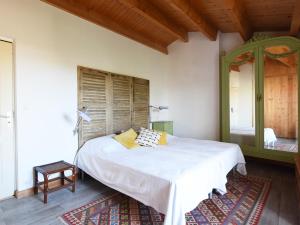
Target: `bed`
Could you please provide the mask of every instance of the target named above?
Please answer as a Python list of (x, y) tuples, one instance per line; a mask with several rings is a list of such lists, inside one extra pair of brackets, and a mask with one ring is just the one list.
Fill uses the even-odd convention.
[(202, 200), (207, 199), (213, 188), (225, 193), (227, 189), (225, 185), (227, 181), (226, 176), (230, 170), (235, 167), (239, 173), (246, 175), (245, 161), (242, 152), (238, 145), (213, 141), (201, 140), (168, 136), (168, 144), (154, 148), (144, 147), (139, 147), (132, 150), (128, 150), (112, 138), (114, 135), (109, 135), (87, 141), (79, 152), (77, 162), (80, 169), (102, 183), (143, 203), (152, 207), (159, 212), (165, 214), (165, 225), (182, 225), (186, 224), (185, 217), (185, 213), (194, 209)]
[[(231, 140), (236, 143), (252, 145), (255, 145), (255, 128), (253, 127), (243, 127), (241, 128), (231, 128), (230, 132)], [(274, 148), (275, 143), (277, 140), (277, 138), (273, 129), (271, 128), (264, 128), (264, 142), (265, 146), (273, 146)]]
[[(203, 200), (207, 198), (209, 193), (215, 188), (222, 192), (226, 191), (226, 175), (235, 165), (240, 173), (246, 174), (244, 157), (238, 145), (232, 144), (168, 136), (168, 145), (153, 148), (143, 147), (128, 150), (112, 138), (112, 133), (131, 128), (138, 130), (142, 127), (149, 127), (149, 89), (149, 80), (86, 68), (80, 67), (78, 71), (78, 108), (86, 107), (89, 111), (91, 119), (90, 123), (83, 121), (79, 127), (79, 147), (85, 142), (78, 154), (78, 167), (86, 173), (102, 183), (135, 199), (166, 215), (164, 225), (185, 225), (185, 213), (192, 210)], [(98, 136), (103, 137), (91, 139)]]

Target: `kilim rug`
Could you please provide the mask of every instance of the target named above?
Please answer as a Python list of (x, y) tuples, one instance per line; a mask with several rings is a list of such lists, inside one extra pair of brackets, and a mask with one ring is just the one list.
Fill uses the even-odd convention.
[[(186, 213), (186, 217), (187, 225), (257, 225), (266, 202), (271, 184), (271, 180), (265, 178), (250, 176), (232, 175), (228, 175), (227, 194), (223, 195), (219, 195), (213, 194), (212, 199), (208, 199), (201, 202), (193, 211)], [(164, 215), (157, 212), (152, 208), (145, 205), (127, 196), (113, 190), (103, 194), (106, 196), (66, 213), (60, 217), (63, 222), (68, 225), (162, 225), (164, 220)]]

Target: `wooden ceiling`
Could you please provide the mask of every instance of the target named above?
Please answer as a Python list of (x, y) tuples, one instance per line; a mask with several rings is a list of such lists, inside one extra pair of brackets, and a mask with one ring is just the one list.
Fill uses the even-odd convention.
[(101, 26), (111, 30), (157, 50), (166, 54), (168, 53), (167, 46), (177, 40), (188, 42), (188, 32), (199, 32), (203, 34), (212, 41), (216, 40), (218, 30), (224, 33), (231, 32), (239, 32), (243, 39), (247, 40), (252, 36), (253, 32), (260, 31), (282, 31), (295, 36), (299, 33), (300, 27), (300, 0), (41, 0), (80, 17)]

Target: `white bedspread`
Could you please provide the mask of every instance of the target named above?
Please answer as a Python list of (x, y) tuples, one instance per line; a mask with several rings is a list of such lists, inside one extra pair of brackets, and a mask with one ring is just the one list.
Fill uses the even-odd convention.
[(102, 183), (131, 197), (149, 206), (166, 215), (164, 225), (185, 225), (185, 213), (194, 209), (202, 200), (206, 199), (214, 187), (226, 192), (225, 185), (227, 181), (226, 176), (231, 169), (238, 164), (237, 169), (242, 174), (246, 175), (245, 161), (242, 153), (238, 145), (226, 143), (169, 136), (167, 145), (155, 148), (141, 147), (130, 150), (127, 149), (114, 140), (111, 136), (106, 136), (88, 141), (82, 148), (78, 155), (78, 167)]

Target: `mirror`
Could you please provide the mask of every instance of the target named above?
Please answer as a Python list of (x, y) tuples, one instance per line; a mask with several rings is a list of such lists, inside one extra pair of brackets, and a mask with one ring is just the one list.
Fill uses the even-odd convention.
[(292, 51), (288, 46), (273, 46), (265, 49), (264, 54), (264, 149), (292, 152), (298, 152), (298, 143), (297, 139), (298, 133), (298, 101), (297, 103), (298, 96), (297, 61), (298, 57), (297, 53)]
[(235, 58), (234, 62), (230, 63), (229, 80), (229, 108), (230, 114), (230, 141), (241, 145), (245, 144), (246, 145), (255, 146), (256, 135), (255, 126), (255, 60), (253, 52), (247, 52), (242, 54)]

